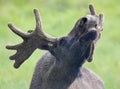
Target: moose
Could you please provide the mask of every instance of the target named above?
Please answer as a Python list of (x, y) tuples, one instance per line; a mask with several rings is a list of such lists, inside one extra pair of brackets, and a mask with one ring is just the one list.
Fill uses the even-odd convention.
[(26, 32), (23, 32), (12, 24), (13, 23), (8, 23), (8, 26), (12, 31), (23, 39), (23, 42), (19, 44), (12, 46), (9, 45), (5, 47), (10, 50), (15, 50), (17, 51), (14, 55), (10, 56), (10, 60), (15, 60), (14, 66), (15, 68), (19, 68), (24, 61), (27, 60), (30, 56), (37, 48), (43, 50), (47, 50), (47, 51), (37, 63), (35, 69), (32, 80), (31, 81), (30, 88), (28, 89), (104, 89), (104, 84), (101, 78), (89, 69), (86, 69), (88, 68), (82, 66), (86, 61), (90, 62), (92, 61), (95, 48), (97, 42), (100, 38), (101, 33), (103, 25), (104, 16), (103, 14), (99, 14), (97, 15), (93, 5), (91, 3), (89, 6), (90, 14), (87, 15), (81, 18), (76, 22), (74, 27), (73, 28), (68, 34), (68, 35), (58, 38), (56, 38), (49, 36), (45, 33), (43, 31), (42, 25), (39, 13), (37, 9), (34, 9), (36, 24), (35, 30), (29, 31), (25, 33)]

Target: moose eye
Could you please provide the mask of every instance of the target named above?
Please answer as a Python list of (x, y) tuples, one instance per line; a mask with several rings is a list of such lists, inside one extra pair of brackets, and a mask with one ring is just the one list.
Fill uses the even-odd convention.
[(81, 31), (82, 31), (85, 25), (85, 23), (89, 20), (85, 17), (81, 18), (80, 22), (79, 20), (78, 29), (79, 27)]
[(67, 42), (65, 38), (61, 38), (59, 42), (60, 47), (61, 46), (64, 46)]
[(81, 25), (83, 25), (87, 22), (87, 18), (85, 17), (83, 17), (80, 22)]
[(95, 24), (95, 29), (97, 26), (97, 24)]

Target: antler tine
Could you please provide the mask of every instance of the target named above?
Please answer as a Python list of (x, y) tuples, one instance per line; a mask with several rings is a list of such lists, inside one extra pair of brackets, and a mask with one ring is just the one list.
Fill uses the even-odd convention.
[(24, 39), (25, 38), (29, 36), (27, 33), (23, 33), (21, 30), (16, 27), (11, 23), (8, 23), (8, 27), (16, 34), (19, 36)]
[(34, 11), (36, 22), (36, 27), (35, 32), (38, 32), (36, 33), (40, 35), (40, 36), (48, 41), (53, 42), (55, 42), (56, 39), (52, 37), (45, 34), (42, 28), (42, 24), (40, 16), (38, 9), (34, 9)]
[(15, 45), (11, 46), (12, 45), (8, 45), (5, 47), (9, 50), (16, 50), (17, 49), (19, 45)]
[(93, 5), (91, 3), (89, 6), (89, 9), (91, 13), (91, 15), (96, 15), (96, 12)]
[(43, 33), (42, 29), (42, 25), (39, 13), (40, 12), (36, 9), (34, 9), (34, 13), (36, 21), (36, 29), (34, 29), (38, 32)]

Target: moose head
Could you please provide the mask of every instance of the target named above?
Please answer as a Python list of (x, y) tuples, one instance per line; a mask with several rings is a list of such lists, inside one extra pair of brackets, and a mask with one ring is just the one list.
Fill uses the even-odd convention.
[[(84, 64), (85, 60), (90, 61), (88, 62), (92, 61), (92, 56), (94, 51), (94, 47), (100, 36), (102, 30), (103, 18), (103, 14), (101, 14), (97, 15), (92, 4), (89, 5), (90, 14), (83, 17), (78, 20), (73, 28), (70, 33), (66, 36), (58, 38), (51, 37), (45, 34), (43, 31), (40, 16), (39, 18), (39, 13), (37, 9), (34, 9), (35, 18), (36, 22), (36, 26), (35, 30), (26, 33), (21, 31), (21, 30), (16, 27), (11, 23), (8, 24), (8, 26), (12, 31), (23, 39), (23, 42), (14, 46), (6, 46), (6, 48), (11, 50), (15, 50), (17, 51), (14, 55), (10, 56), (11, 61), (12, 60), (15, 60), (14, 67), (17, 68), (27, 59), (28, 59), (33, 52), (38, 48), (44, 50), (48, 50), (52, 55), (56, 57), (57, 61), (62, 61), (65, 63), (73, 63), (71, 64), (77, 63), (78, 65), (75, 66), (80, 66), (83, 62)], [(82, 63), (80, 64), (79, 63), (79, 62)]]

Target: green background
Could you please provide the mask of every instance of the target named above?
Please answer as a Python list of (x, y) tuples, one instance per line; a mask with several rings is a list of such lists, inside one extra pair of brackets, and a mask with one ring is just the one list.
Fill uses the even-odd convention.
[(84, 66), (86, 66), (92, 70), (102, 78), (104, 82), (105, 86), (106, 89), (120, 89), (120, 36), (120, 0), (0, 0), (0, 89), (29, 89), (29, 86), (34, 69), (36, 63), (41, 56), (46, 51), (37, 50), (33, 53), (31, 57), (18, 69), (14, 69), (13, 66), (14, 61), (9, 61), (9, 56), (15, 53), (15, 51), (9, 51), (4, 48), (8, 44), (16, 44), (22, 42), (22, 39), (17, 36), (8, 29), (7, 24), (8, 22), (12, 22), (19, 28), (26, 32), (27, 30), (34, 29), (35, 25), (34, 15), (33, 12), (33, 8), (38, 8), (41, 14), (43, 27), (45, 32), (55, 37), (58, 37), (63, 36), (70, 32), (75, 23), (80, 17), (84, 16), (89, 13), (88, 6), (89, 3), (93, 3), (95, 7), (97, 12), (103, 12), (105, 16), (104, 29), (102, 33), (101, 39), (99, 41), (96, 48), (94, 56), (94, 59), (92, 63), (85, 63)]

